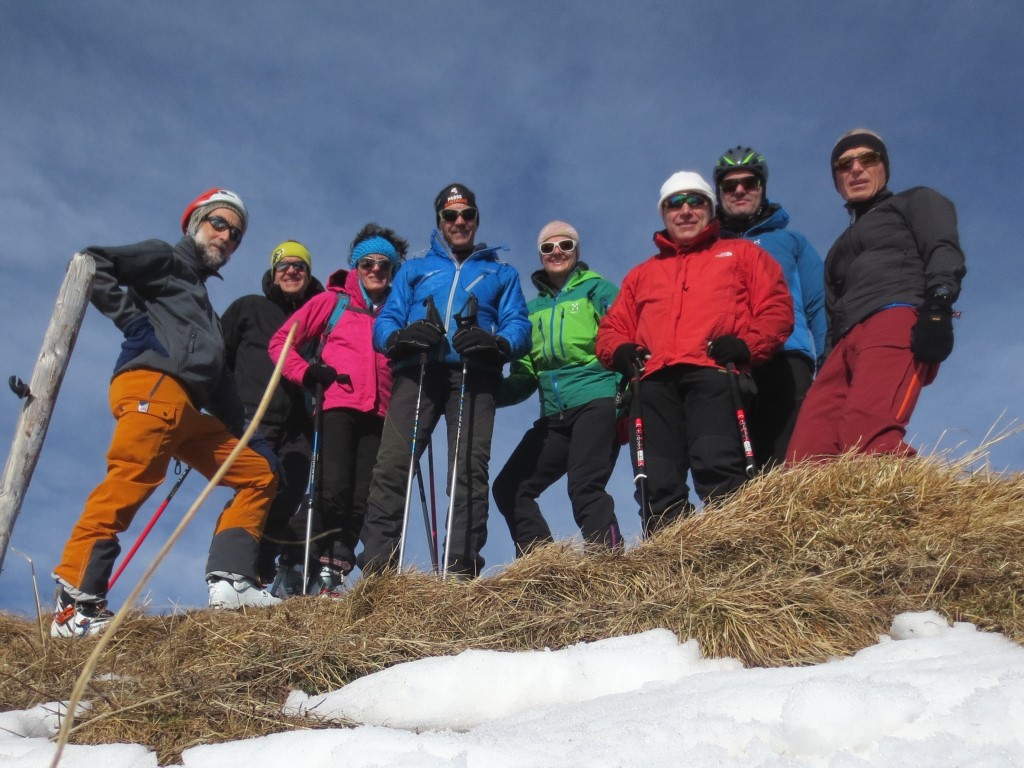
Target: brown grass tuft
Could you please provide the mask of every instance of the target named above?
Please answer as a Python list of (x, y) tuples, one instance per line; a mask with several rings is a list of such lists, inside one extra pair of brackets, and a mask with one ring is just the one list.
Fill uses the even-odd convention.
[[(845, 457), (827, 465), (778, 470), (745, 486), (725, 504), (679, 523), (622, 554), (582, 553), (567, 545), (550, 545), (514, 563), (498, 575), (472, 582), (442, 582), (422, 573), (362, 580), (344, 599), (296, 598), (275, 609), (250, 614), (194, 611), (170, 617), (133, 617), (118, 633), (87, 696), (94, 706), (72, 733), (76, 743), (135, 742), (155, 748), (162, 764), (174, 761), (187, 746), (322, 725), (283, 717), (279, 711), (289, 688), (319, 694), (399, 662), (479, 648), (506, 650), (553, 648), (661, 627), (698, 640), (706, 656), (734, 656), (750, 666), (809, 664), (854, 652), (876, 641), (898, 612), (932, 609), (1024, 642), (1024, 477), (968, 469), (980, 459), (976, 453), (953, 465), (936, 458)], [(0, 699), (9, 710), (66, 698), (92, 643), (41, 639), (36, 623), (0, 613)]]

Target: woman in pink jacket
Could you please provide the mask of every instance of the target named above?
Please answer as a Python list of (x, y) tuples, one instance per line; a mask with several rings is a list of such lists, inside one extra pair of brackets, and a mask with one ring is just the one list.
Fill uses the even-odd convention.
[[(326, 595), (338, 591), (356, 562), (354, 551), (363, 525), (370, 480), (393, 384), (387, 358), (372, 348), (372, 324), (390, 291), (394, 275), (405, 256), (408, 243), (389, 229), (368, 223), (355, 238), (350, 249), (349, 270), (339, 270), (330, 276), (326, 291), (307, 302), (275, 334), (268, 345), (271, 357), (276, 361), (292, 323), (298, 324), (294, 345), (289, 351), (282, 371), (285, 378), (323, 396), (323, 418), (319, 442), (321, 475), (319, 503), (314, 504), (310, 573), (319, 575), (319, 584), (310, 585)], [(303, 547), (282, 555), (285, 594), (302, 593)], [(307, 506), (290, 521), (297, 540), (306, 541)], [(327, 338), (328, 323), (337, 308), (343, 308)], [(314, 356), (318, 346), (323, 346), (319, 356)], [(313, 362), (302, 356), (304, 350)]]

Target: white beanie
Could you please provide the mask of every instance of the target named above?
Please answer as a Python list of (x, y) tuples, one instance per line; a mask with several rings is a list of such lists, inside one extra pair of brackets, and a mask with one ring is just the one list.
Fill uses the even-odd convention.
[(658, 204), (658, 212), (661, 213), (662, 206), (666, 199), (675, 194), (688, 192), (700, 194), (709, 200), (711, 208), (711, 217), (715, 216), (715, 195), (711, 187), (700, 174), (690, 171), (679, 171), (670, 176), (663, 184), (660, 191), (660, 198)]

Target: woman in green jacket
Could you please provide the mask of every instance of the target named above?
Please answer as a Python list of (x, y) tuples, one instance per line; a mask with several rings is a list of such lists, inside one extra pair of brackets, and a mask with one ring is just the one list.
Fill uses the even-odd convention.
[(540, 494), (567, 473), (568, 491), (575, 520), (587, 543), (611, 548), (621, 545), (613, 498), (604, 490), (619, 452), (614, 401), (618, 375), (604, 368), (594, 355), (598, 325), (617, 294), (617, 288), (581, 262), (577, 230), (564, 221), (552, 221), (542, 229), (537, 240), (542, 268), (531, 277), (540, 294), (527, 304), (532, 328), (532, 350), (514, 363), (500, 390), (498, 405), (511, 405), (524, 401), (539, 388), (541, 416), (526, 433), (493, 483), (493, 497), (509, 526), (518, 556), (553, 538), (536, 500)]

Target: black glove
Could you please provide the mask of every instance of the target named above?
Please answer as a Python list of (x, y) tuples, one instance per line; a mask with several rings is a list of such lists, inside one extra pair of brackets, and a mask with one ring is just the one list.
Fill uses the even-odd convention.
[(628, 342), (616, 348), (612, 357), (612, 363), (613, 369), (628, 378), (632, 378), (643, 364), (644, 359), (650, 354), (648, 350), (634, 343)]
[(390, 359), (397, 360), (421, 352), (425, 352), (441, 344), (445, 337), (444, 329), (426, 320), (417, 320), (404, 328), (392, 333), (385, 344), (385, 353)]
[(150, 320), (147, 315), (141, 315), (128, 323), (124, 330), (125, 338), (121, 346), (121, 352), (115, 364), (115, 371), (119, 370), (126, 363), (148, 350), (152, 350), (163, 356), (168, 358), (168, 353), (158, 339)]
[(251, 437), (247, 445), (247, 447), (258, 453), (267, 461), (270, 468), (278, 478), (279, 488), (283, 489), (287, 487), (284, 465), (264, 436), (257, 431)]
[(911, 332), (910, 348), (915, 358), (925, 364), (937, 364), (946, 360), (953, 350), (952, 303), (947, 297), (934, 297), (925, 300), (918, 309), (918, 318)]
[(302, 378), (302, 383), (305, 388), (311, 391), (315, 391), (317, 387), (326, 388), (338, 381), (339, 375), (337, 371), (331, 366), (321, 363), (314, 363), (309, 365)]
[(721, 335), (708, 343), (708, 355), (720, 366), (724, 366), (730, 363), (742, 365), (750, 362), (750, 351), (746, 343), (741, 339), (733, 335)]
[(503, 362), (511, 357), (511, 350), (510, 345), (504, 338), (489, 333), (477, 326), (470, 326), (457, 331), (452, 339), (452, 345), (455, 351), (464, 356), (487, 362)]

